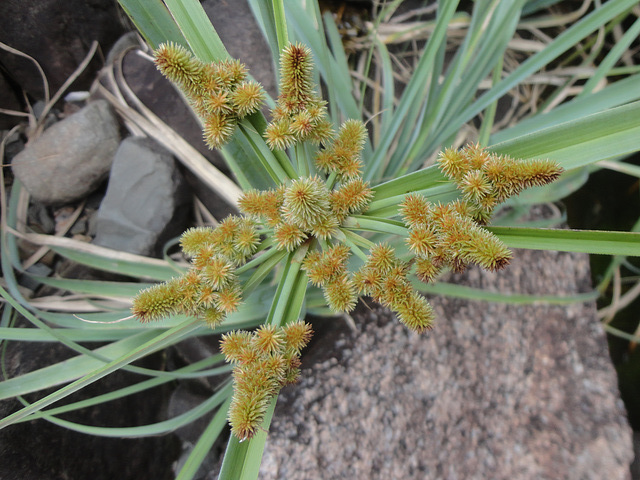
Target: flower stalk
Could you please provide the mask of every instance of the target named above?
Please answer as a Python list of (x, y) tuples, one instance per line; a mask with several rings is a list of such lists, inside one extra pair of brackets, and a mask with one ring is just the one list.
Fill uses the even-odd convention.
[[(238, 202), (240, 216), (228, 216), (217, 228), (199, 227), (188, 230), (181, 238), (182, 251), (192, 260), (186, 274), (141, 292), (134, 301), (133, 314), (146, 323), (177, 312), (196, 317), (215, 329), (268, 277), (278, 278), (275, 295), (263, 325), (253, 332), (239, 331), (223, 335), (221, 351), (233, 366), (234, 392), (228, 416), (235, 438), (243, 442), (257, 434), (280, 389), (298, 378), (301, 352), (312, 335), (311, 327), (300, 320), (308, 285), (321, 289), (327, 306), (335, 313), (350, 313), (355, 307), (359, 296), (366, 295), (394, 311), (402, 324), (419, 333), (432, 329), (435, 322), (434, 309), (414, 287), (413, 277), (432, 283), (446, 269), (460, 272), (473, 264), (494, 272), (507, 266), (512, 254), (498, 238), (485, 228), (498, 204), (526, 188), (554, 181), (563, 171), (552, 162), (536, 160), (522, 161), (494, 154), (476, 145), (443, 151), (437, 163), (442, 174), (432, 169), (412, 175), (408, 181), (390, 181), (374, 189), (363, 178), (362, 152), (368, 132), (361, 120), (348, 119), (336, 130), (328, 120), (325, 103), (316, 92), (312, 80), (312, 63), (309, 49), (301, 44), (284, 47), (280, 64), (280, 95), (262, 136), (243, 125), (242, 118), (259, 108), (262, 98), (261, 87), (246, 80), (246, 69), (237, 61), (203, 64), (177, 45), (163, 45), (155, 55), (159, 69), (186, 92), (195, 109), (205, 120), (204, 135), (211, 147), (220, 147), (239, 125), (275, 184), (274, 188), (245, 190)], [(447, 178), (450, 183), (436, 188), (448, 193), (458, 190), (458, 199), (447, 203), (429, 200), (423, 193), (426, 178)], [(404, 242), (407, 253), (400, 257), (391, 241), (375, 242), (371, 233)]]

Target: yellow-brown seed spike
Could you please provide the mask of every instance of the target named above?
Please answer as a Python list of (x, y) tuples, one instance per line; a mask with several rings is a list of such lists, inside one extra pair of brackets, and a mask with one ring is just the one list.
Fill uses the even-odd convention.
[(198, 293), (196, 302), (200, 308), (205, 309), (209, 309), (214, 306), (215, 302), (217, 298), (216, 294), (216, 290), (211, 286), (206, 284), (201, 284)]
[(304, 177), (293, 180), (284, 193), (284, 199), (282, 209), (284, 215), (288, 222), (298, 226), (305, 231), (309, 230), (327, 216), (330, 211), (329, 193), (324, 182), (317, 177)]
[(225, 318), (225, 313), (214, 307), (210, 307), (205, 310), (202, 317), (208, 327), (213, 328), (217, 327), (222, 323)]
[(509, 264), (512, 257), (511, 251), (508, 248), (497, 236), (487, 230), (477, 226), (468, 229), (469, 240), (466, 241), (464, 247), (460, 248), (462, 256), (466, 261), (475, 263), (484, 268), (491, 271), (495, 271), (504, 268)]
[(221, 336), (220, 347), (221, 352), (225, 357), (227, 362), (234, 363), (238, 363), (243, 356), (243, 352), (250, 347), (252, 336), (250, 332), (244, 331), (233, 331), (229, 333)]
[(413, 193), (405, 196), (404, 200), (400, 205), (400, 213), (408, 226), (413, 228), (426, 227), (430, 221), (430, 202), (422, 195)]
[(284, 119), (267, 124), (264, 136), (270, 149), (275, 150), (284, 150), (295, 143), (295, 137), (291, 129), (289, 120)]
[(308, 135), (310, 135), (314, 128), (314, 124), (309, 113), (303, 110), (293, 116), (291, 120), (290, 127), (292, 133), (299, 141), (305, 140)]
[(336, 235), (339, 224), (338, 223), (338, 219), (333, 216), (328, 215), (317, 216), (315, 224), (311, 225), (311, 233), (315, 236), (324, 240), (327, 240), (331, 238)]
[(261, 325), (254, 333), (251, 343), (253, 347), (263, 354), (267, 355), (282, 351), (281, 350), (285, 345), (284, 340), (284, 336), (281, 330), (273, 325)]
[(182, 277), (178, 277), (176, 281), (180, 289), (179, 308), (184, 314), (197, 316), (199, 306), (198, 301), (200, 289), (203, 279), (196, 270), (191, 269), (185, 273)]
[(432, 329), (435, 318), (432, 306), (420, 295), (414, 291), (404, 303), (396, 308), (399, 320), (410, 329), (418, 333), (422, 333), (426, 330)]
[(476, 143), (477, 144), (469, 144), (465, 147), (464, 147), (460, 153), (466, 158), (469, 165), (469, 168), (474, 170), (481, 169), (482, 167), (490, 157), (492, 155), (487, 152), (485, 148)]
[(216, 246), (212, 244), (206, 244), (194, 254), (192, 260), (192, 264), (194, 268), (200, 270), (208, 265), (211, 260), (218, 255), (218, 250)]
[(239, 84), (231, 96), (231, 100), (235, 107), (236, 114), (241, 118), (258, 110), (264, 101), (265, 97), (264, 89), (255, 81), (249, 81)]
[(517, 175), (525, 188), (536, 186), (543, 186), (556, 180), (562, 174), (563, 170), (557, 163), (547, 160), (530, 159), (525, 161), (517, 162)]
[(412, 288), (406, 277), (406, 273), (402, 267), (393, 267), (385, 276), (381, 284), (381, 288), (377, 300), (385, 305), (390, 306), (395, 309), (397, 305), (403, 304), (411, 294)]
[(210, 64), (211, 68), (210, 73), (214, 79), (216, 84), (227, 90), (231, 90), (236, 84), (242, 81), (246, 78), (246, 69), (240, 61), (236, 59), (230, 59), (223, 61)]
[(382, 282), (384, 277), (382, 273), (372, 268), (364, 266), (354, 273), (353, 280), (355, 286), (358, 292), (367, 295), (377, 296), (375, 295), (381, 288)]
[(230, 80), (232, 86), (244, 81), (247, 76), (247, 70), (245, 65), (237, 59), (227, 59), (220, 64), (228, 73)]
[(486, 175), (480, 170), (473, 170), (466, 173), (460, 181), (459, 187), (463, 194), (465, 200), (479, 204), (485, 198), (492, 195), (492, 187), (490, 182)]
[(154, 53), (156, 66), (168, 79), (177, 84), (190, 96), (197, 96), (202, 94), (202, 88), (205, 82), (205, 72), (203, 64), (197, 59), (185, 48), (172, 42), (161, 44)]
[(216, 233), (219, 237), (222, 242), (231, 242), (234, 240), (237, 233), (243, 221), (243, 218), (233, 215), (229, 215), (222, 221), (216, 229)]
[(332, 145), (329, 146), (326, 151), (319, 155), (316, 161), (317, 165), (326, 171), (335, 172), (345, 178), (352, 178), (356, 177), (360, 174), (362, 166), (360, 159), (360, 155), (365, 142), (367, 133), (366, 128), (362, 122), (357, 120), (348, 120), (342, 124)]
[(449, 148), (439, 154), (438, 161), (442, 172), (449, 178), (453, 180), (459, 180), (468, 171), (470, 167), (466, 158), (459, 152), (455, 149)]
[(406, 242), (409, 247), (410, 251), (416, 255), (425, 257), (434, 253), (438, 243), (438, 236), (435, 229), (431, 226), (427, 227), (422, 227), (414, 229), (410, 229), (408, 239), (407, 237)]
[(203, 98), (203, 107), (206, 114), (223, 115), (230, 115), (233, 111), (233, 107), (230, 101), (229, 96), (227, 91), (219, 90), (210, 92)]
[(205, 142), (210, 149), (220, 148), (222, 146), (230, 140), (235, 130), (236, 122), (232, 116), (228, 115), (213, 114), (207, 117), (204, 122), (203, 135)]
[(426, 283), (433, 282), (437, 277), (443, 268), (435, 261), (431, 258), (426, 257), (426, 258), (421, 257), (416, 259), (416, 276), (422, 281)]
[(264, 215), (267, 210), (271, 207), (267, 198), (267, 192), (255, 189), (251, 189), (242, 193), (238, 201), (238, 207), (241, 212), (247, 215), (260, 218)]
[(133, 304), (131, 309), (132, 313), (142, 322), (156, 321), (173, 314), (178, 310), (181, 297), (179, 283), (175, 279), (165, 283), (154, 285), (139, 292), (133, 300)]
[(311, 57), (311, 50), (307, 47), (301, 44), (289, 44), (282, 52), (280, 58), (280, 86), (281, 96), (291, 100), (299, 105), (303, 105), (312, 93), (312, 81), (311, 79), (313, 64)]
[(230, 285), (222, 288), (218, 293), (216, 303), (216, 307), (226, 313), (232, 313), (237, 310), (242, 300), (242, 289), (237, 285)]
[(323, 290), (324, 296), (330, 309), (335, 312), (343, 312), (348, 313), (354, 309), (357, 301), (356, 289), (354, 284), (347, 274), (343, 274), (331, 280), (324, 286)]
[(313, 334), (313, 329), (310, 325), (302, 321), (296, 321), (285, 326), (283, 329), (284, 340), (286, 345), (287, 350), (292, 352), (298, 355), (309, 342)]
[(238, 439), (242, 441), (250, 439), (254, 436), (261, 424), (270, 401), (270, 393), (259, 390), (251, 392), (247, 392), (241, 395), (234, 394), (229, 410), (229, 422), (231, 426), (231, 431)]
[(325, 143), (331, 140), (334, 134), (333, 129), (333, 125), (331, 121), (326, 118), (322, 118), (314, 121), (314, 126), (312, 130), (306, 139), (307, 140), (314, 144)]
[(278, 248), (282, 250), (292, 251), (300, 245), (308, 236), (296, 225), (290, 223), (282, 222), (275, 227), (274, 232), (274, 237), (277, 243)]
[(301, 364), (299, 357), (296, 355), (289, 357), (287, 367), (286, 367), (282, 385), (283, 386), (290, 384), (295, 384), (298, 380), (300, 374), (300, 370), (299, 368)]
[(255, 225), (250, 219), (246, 218), (241, 220), (241, 222), (234, 239), (234, 248), (237, 250), (241, 257), (243, 262), (252, 255), (257, 249), (260, 243), (260, 238)]
[(397, 258), (395, 254), (395, 251), (392, 247), (386, 243), (380, 243), (371, 248), (368, 260), (367, 261), (367, 266), (374, 270), (378, 271), (381, 275), (385, 275), (389, 271), (395, 266), (397, 265)]
[(335, 143), (349, 150), (353, 156), (359, 156), (366, 140), (367, 131), (365, 125), (360, 120), (350, 119), (344, 122), (341, 126), (338, 133), (337, 138)]
[(322, 263), (324, 263), (329, 271), (333, 272), (334, 275), (341, 275), (346, 271), (347, 261), (352, 251), (345, 245), (341, 244), (337, 244), (325, 251), (322, 257)]
[(332, 272), (327, 267), (326, 263), (322, 261), (323, 259), (323, 253), (317, 250), (308, 253), (303, 262), (302, 268), (307, 274), (309, 281), (316, 286), (321, 286), (325, 284), (330, 280)]
[(189, 229), (183, 233), (180, 239), (180, 245), (183, 252), (187, 255), (193, 257), (197, 255), (201, 249), (207, 245), (210, 245), (214, 243), (215, 235), (214, 230), (209, 227), (195, 227)]
[(355, 178), (348, 181), (335, 190), (333, 191), (340, 197), (341, 211), (346, 207), (346, 211), (349, 213), (361, 213), (366, 210), (373, 197), (373, 192), (369, 186), (369, 184), (360, 178)]
[(212, 287), (217, 290), (225, 287), (231, 283), (235, 278), (234, 271), (234, 267), (227, 257), (217, 254), (209, 259), (208, 263), (201, 268), (201, 275), (203, 280)]

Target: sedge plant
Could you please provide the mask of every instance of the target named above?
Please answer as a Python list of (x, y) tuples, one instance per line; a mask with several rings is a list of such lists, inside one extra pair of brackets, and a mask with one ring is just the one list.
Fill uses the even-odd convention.
[[(563, 168), (548, 160), (519, 160), (491, 153), (478, 145), (470, 145), (460, 150), (447, 149), (439, 156), (439, 170), (458, 187), (460, 198), (448, 203), (430, 201), (425, 195), (409, 190), (388, 216), (364, 216), (375, 194), (363, 176), (362, 152), (368, 131), (361, 120), (347, 120), (335, 130), (313, 83), (311, 50), (301, 44), (289, 44), (283, 49), (280, 59), (280, 95), (262, 136), (271, 150), (292, 149), (293, 178), (284, 177), (276, 187), (265, 190), (250, 189), (242, 194), (237, 204), (242, 216), (229, 216), (215, 228), (199, 227), (184, 232), (179, 243), (184, 253), (191, 258), (191, 266), (183, 275), (144, 290), (134, 298), (132, 312), (143, 323), (178, 313), (199, 318), (213, 329), (224, 321), (227, 314), (234, 312), (256, 282), (252, 280), (278, 268), (280, 263), (266, 263), (275, 256), (302, 274), (289, 277), (283, 273), (280, 280), (282, 287), (292, 278), (321, 288), (328, 307), (335, 313), (348, 313), (354, 309), (358, 296), (366, 295), (396, 312), (398, 320), (417, 333), (433, 328), (434, 312), (427, 300), (412, 286), (410, 275), (432, 283), (445, 268), (460, 272), (472, 264), (494, 272), (507, 266), (512, 254), (501, 240), (485, 228), (496, 206), (528, 187), (545, 185), (559, 178)], [(297, 380), (300, 353), (311, 337), (311, 328), (297, 318), (299, 312), (287, 310), (288, 295), (274, 300), (272, 316), (256, 332), (234, 331), (222, 337), (221, 351), (233, 365), (234, 392), (228, 415), (233, 435), (241, 442), (252, 438), (263, 424), (272, 399), (284, 385)], [(260, 108), (261, 90), (256, 83), (245, 83), (246, 71), (236, 60), (205, 64), (191, 55), (183, 46), (163, 43), (155, 52), (156, 63), (161, 72), (179, 87), (203, 119), (206, 144), (219, 147), (232, 136), (237, 120)], [(372, 242), (366, 232), (397, 235), (405, 240), (410, 254), (401, 256), (389, 242)], [(244, 284), (238, 278), (242, 272), (250, 275)], [(315, 148), (295, 148), (306, 143)], [(274, 162), (273, 171), (282, 165)]]
[[(508, 128), (493, 128), (498, 100), (548, 65), (592, 47), (591, 63), (601, 53), (592, 32), (616, 31), (636, 5), (634, 0), (612, 0), (581, 18), (513, 70), (502, 69), (511, 38), (521, 28), (534, 32), (555, 19), (546, 17), (538, 2), (476, 1), (470, 13), (453, 1), (439, 2), (435, 18), (424, 23), (427, 41), (401, 94), (392, 73), (391, 35), (384, 35), (384, 20), (390, 18), (400, 1), (381, 6), (367, 38), (364, 76), (378, 79), (379, 87), (370, 90), (366, 82), (355, 86), (335, 22), (313, 2), (248, 1), (279, 67), (279, 96), (272, 100), (239, 61), (231, 58), (197, 0), (119, 0), (153, 51), (157, 67), (181, 90), (201, 122), (206, 144), (221, 151), (237, 185), (218, 182), (209, 165), (155, 120), (125, 108), (107, 93), (124, 117), (171, 150), (222, 197), (237, 206), (238, 214), (220, 220), (218, 227), (195, 226), (179, 240), (187, 264), (123, 255), (64, 239), (21, 233), (22, 237), (73, 260), (134, 277), (147, 284), (94, 282), (38, 277), (38, 281), (87, 296), (84, 304), (74, 303), (84, 320), (35, 305), (22, 295), (14, 273), (22, 270), (15, 231), (20, 229), (21, 187), (15, 184), (3, 210), (2, 267), (8, 291), (0, 290), (7, 302), (0, 331), (5, 340), (61, 342), (79, 354), (71, 360), (0, 383), (1, 398), (19, 397), (25, 407), (0, 421), (1, 427), (38, 418), (93, 435), (131, 437), (167, 433), (216, 411), (177, 477), (192, 479), (214, 441), (229, 422), (231, 431), (220, 478), (256, 478), (278, 391), (298, 378), (301, 357), (314, 332), (304, 320), (305, 312), (325, 315), (348, 314), (362, 295), (389, 307), (407, 328), (418, 333), (437, 328), (438, 320), (425, 296), (443, 271), (481, 268), (493, 271), (508, 267), (511, 247), (539, 248), (617, 255), (640, 255), (638, 234), (625, 232), (591, 232), (514, 226), (516, 218), (536, 202), (560, 199), (583, 183), (596, 163), (609, 158), (621, 163), (625, 155), (640, 150), (640, 94), (629, 86), (638, 81), (638, 69), (618, 67), (624, 48), (613, 49), (585, 86), (585, 93), (561, 104), (562, 88), (552, 92), (542, 110)], [(58, 416), (86, 404), (54, 405), (60, 400), (120, 368), (145, 376), (134, 388), (138, 392), (175, 379), (230, 373), (232, 382), (223, 382), (209, 400), (180, 416), (157, 424), (120, 429), (79, 425)], [(220, 354), (172, 373), (133, 366), (134, 361), (193, 335), (221, 334)], [(36, 402), (27, 403), (22, 394), (67, 384)], [(453, 49), (448, 38), (451, 24), (465, 25), (465, 36)], [(18, 312), (38, 328), (10, 329)], [(639, 35), (637, 21), (617, 44), (628, 45)], [(130, 394), (130, 388), (93, 399), (92, 405)], [(460, 130), (481, 123), (475, 135), (459, 142)], [(596, 81), (626, 74), (625, 78), (597, 90)], [(505, 203), (513, 213), (499, 216), (500, 226), (490, 222)], [(82, 340), (108, 343), (94, 350), (83, 346)], [(132, 319), (111, 323), (129, 315), (128, 298), (133, 297)], [(365, 98), (378, 109), (368, 115)], [(271, 112), (266, 119), (260, 110), (266, 104)], [(465, 295), (449, 284), (450, 294)]]

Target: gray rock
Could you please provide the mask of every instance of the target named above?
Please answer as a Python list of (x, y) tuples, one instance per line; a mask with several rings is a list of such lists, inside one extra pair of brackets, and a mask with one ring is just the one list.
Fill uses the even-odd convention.
[(150, 139), (138, 137), (131, 137), (122, 141), (116, 153), (105, 198), (102, 202), (96, 216), (95, 225), (96, 231), (95, 244), (127, 252), (145, 255), (160, 255), (164, 242), (184, 231), (187, 216), (184, 211), (189, 201), (182, 175), (177, 169), (173, 157), (165, 150)]
[[(571, 303), (567, 305), (489, 303), (437, 297), (431, 300), (440, 320), (432, 332), (420, 336), (409, 332), (383, 308), (359, 308), (354, 316), (357, 333), (331, 323), (303, 355), (302, 381), (297, 385), (282, 390), (265, 449), (260, 478), (265, 479), (508, 479), (627, 479), (633, 455), (632, 436), (618, 392), (616, 375), (608, 355), (607, 344), (592, 303)], [(587, 256), (555, 252), (517, 251), (511, 266), (495, 275), (473, 269), (452, 281), (506, 294), (570, 295), (591, 290)]]
[(40, 136), (26, 145), (24, 150), (14, 157), (12, 164), (13, 171), (36, 201), (49, 205), (68, 203), (82, 198), (97, 188), (108, 174), (120, 138), (118, 122), (108, 102), (99, 100), (88, 104), (76, 113), (53, 125)]

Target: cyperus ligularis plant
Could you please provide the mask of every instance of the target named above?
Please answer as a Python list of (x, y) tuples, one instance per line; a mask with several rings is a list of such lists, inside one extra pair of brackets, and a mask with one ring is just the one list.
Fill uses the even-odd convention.
[[(425, 282), (433, 281), (444, 268), (461, 271), (472, 263), (491, 271), (505, 267), (512, 256), (506, 246), (484, 227), (497, 205), (527, 187), (552, 182), (562, 171), (553, 162), (530, 160), (525, 162), (492, 154), (477, 146), (443, 152), (439, 159), (441, 170), (460, 189), (460, 198), (448, 204), (434, 203), (414, 191), (407, 191), (393, 216), (401, 216), (402, 222), (364, 214), (376, 193), (362, 177), (362, 151), (368, 130), (359, 120), (347, 120), (334, 133), (324, 103), (313, 89), (310, 51), (302, 45), (290, 45), (282, 51), (280, 96), (264, 134), (266, 144), (273, 149), (295, 148), (291, 164), (296, 175), (283, 177), (274, 189), (245, 191), (238, 203), (242, 216), (230, 216), (215, 229), (203, 227), (188, 230), (181, 238), (182, 251), (192, 258), (189, 270), (180, 277), (142, 291), (134, 300), (133, 313), (144, 322), (179, 312), (198, 317), (213, 327), (219, 325), (276, 265), (299, 265), (309, 283), (322, 289), (326, 302), (333, 312), (351, 312), (359, 295), (367, 295), (396, 312), (400, 321), (416, 333), (432, 328), (435, 314), (426, 299), (415, 290), (410, 279), (413, 274)], [(254, 332), (232, 332), (223, 338), (221, 349), (228, 361), (234, 363), (234, 395), (228, 415), (233, 433), (242, 440), (252, 437), (258, 429), (270, 401), (284, 385), (297, 379), (300, 352), (311, 336), (311, 327), (288, 315), (286, 298), (276, 297), (283, 304), (263, 327)], [(155, 53), (159, 69), (183, 90), (203, 119), (205, 139), (212, 148), (228, 141), (239, 118), (259, 108), (262, 97), (259, 85), (245, 81), (246, 70), (235, 60), (203, 65), (180, 46), (167, 44)], [(403, 236), (409, 253), (401, 257), (390, 242), (372, 242), (368, 232)], [(310, 158), (307, 148), (296, 148), (304, 143), (321, 146)]]

